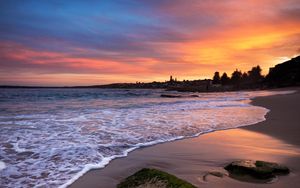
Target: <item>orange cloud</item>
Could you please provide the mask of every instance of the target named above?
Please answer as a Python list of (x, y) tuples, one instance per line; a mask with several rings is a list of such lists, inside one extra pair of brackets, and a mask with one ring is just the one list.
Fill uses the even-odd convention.
[[(241, 1), (231, 0), (223, 1), (174, 0), (170, 1), (145, 1), (139, 3), (144, 7), (143, 11), (135, 11), (128, 9), (129, 15), (123, 17), (118, 14), (99, 25), (98, 20), (95, 24), (92, 20), (100, 14), (96, 11), (90, 19), (83, 19), (79, 26), (85, 26), (74, 33), (70, 31), (70, 35), (61, 34), (55, 35), (46, 26), (45, 35), (29, 37), (18, 30), (13, 35), (3, 32), (11, 40), (0, 38), (0, 84), (6, 83), (44, 85), (85, 85), (117, 82), (154, 81), (165, 81), (171, 74), (181, 79), (188, 79), (211, 78), (215, 71), (230, 73), (237, 68), (246, 71), (257, 65), (261, 65), (264, 74), (267, 74), (269, 68), (300, 53), (300, 9), (298, 0), (245, 0)], [(30, 26), (26, 31), (30, 33)]]

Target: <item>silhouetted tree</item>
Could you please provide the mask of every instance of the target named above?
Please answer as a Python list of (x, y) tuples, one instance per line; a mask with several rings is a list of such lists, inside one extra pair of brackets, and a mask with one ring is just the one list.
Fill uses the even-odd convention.
[(248, 78), (248, 75), (245, 71), (242, 75), (242, 79), (245, 80)]
[(213, 81), (213, 84), (220, 84), (221, 83), (220, 78), (219, 72), (215, 72), (213, 79), (212, 83)]
[(242, 78), (242, 72), (236, 69), (232, 74), (231, 81), (232, 85), (233, 84), (238, 88), (239, 88)]
[(249, 77), (247, 73), (245, 71), (242, 75), (242, 83), (244, 84), (248, 84), (249, 80)]
[(227, 85), (229, 83), (230, 79), (227, 75), (226, 71), (225, 73), (224, 71), (223, 75), (222, 75), (220, 80), (222, 85)]
[(261, 74), (262, 69), (261, 69), (259, 65), (255, 67), (253, 67), (249, 72), (248, 70), (249, 80), (252, 84), (256, 84), (262, 81), (263, 80), (263, 76)]

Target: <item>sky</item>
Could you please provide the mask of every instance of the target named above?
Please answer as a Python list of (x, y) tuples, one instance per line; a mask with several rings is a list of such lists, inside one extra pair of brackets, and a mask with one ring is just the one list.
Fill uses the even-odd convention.
[(287, 60), (300, 54), (300, 5), (299, 0), (166, 0), (51, 0), (0, 0), (0, 85), (62, 86), (89, 85), (125, 82), (136, 82), (165, 81), (172, 75), (180, 80), (187, 79), (198, 79), (211, 78), (215, 71), (231, 73), (236, 69), (246, 71), (259, 64), (263, 70), (263, 74), (267, 74), (270, 67)]

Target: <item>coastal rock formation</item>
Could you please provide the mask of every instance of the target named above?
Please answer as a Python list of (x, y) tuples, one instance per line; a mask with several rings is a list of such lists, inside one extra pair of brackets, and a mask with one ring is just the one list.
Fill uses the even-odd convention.
[(191, 98), (200, 97), (197, 95), (181, 95), (167, 94), (161, 94), (161, 97), (166, 98)]
[(196, 188), (196, 187), (189, 183), (183, 180), (178, 178), (175, 176), (162, 171), (155, 169), (151, 169), (145, 168), (128, 177), (123, 181), (119, 184), (118, 183), (117, 188), (174, 188), (178, 187), (183, 188)]
[(298, 57), (293, 58), (290, 60), (276, 65), (275, 67), (271, 68), (270, 69), (269, 73), (266, 78), (266, 82), (271, 86), (281, 87), (288, 86), (299, 86), (300, 84), (300, 56), (296, 56)]
[(226, 166), (225, 168), (229, 173), (230, 177), (237, 179), (242, 179), (239, 177), (245, 176), (249, 176), (259, 180), (266, 180), (266, 182), (269, 182), (267, 181), (276, 177), (276, 175), (284, 175), (289, 173), (290, 171), (287, 167), (274, 163), (262, 161), (248, 160), (241, 160), (239, 161), (235, 161)]
[(181, 98), (182, 96), (181, 95), (177, 95), (165, 94), (161, 94), (161, 97), (168, 98)]

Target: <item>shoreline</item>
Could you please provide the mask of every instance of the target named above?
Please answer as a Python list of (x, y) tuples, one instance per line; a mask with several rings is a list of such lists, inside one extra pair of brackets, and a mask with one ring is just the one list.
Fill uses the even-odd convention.
[[(293, 120), (286, 116), (288, 112), (281, 116), (283, 119), (274, 119), (274, 115), (278, 116), (278, 106), (285, 105), (285, 109), (291, 107), (285, 100), (289, 101), (293, 100), (293, 104), (297, 107), (299, 103), (299, 88), (285, 89), (283, 90), (298, 90), (293, 94), (268, 96), (269, 97), (259, 97), (252, 100), (251, 104), (264, 107), (271, 110), (266, 116), (266, 121), (255, 124), (233, 129), (221, 130), (210, 132), (193, 138), (189, 138), (158, 144), (148, 147), (143, 147), (129, 153), (127, 157), (118, 158), (113, 160), (104, 168), (89, 171), (68, 187), (114, 187), (119, 181), (132, 174), (136, 171), (144, 167), (157, 168), (166, 171), (184, 179), (198, 186), (218, 186), (228, 187), (236, 185), (246, 187), (253, 184), (238, 182), (229, 178), (218, 179), (213, 178), (212, 182), (205, 182), (201, 181), (201, 176), (211, 170), (222, 170), (222, 167), (233, 159), (238, 159), (239, 154), (245, 152), (253, 155), (250, 150), (254, 148), (260, 150), (264, 149), (269, 151), (269, 156), (267, 152), (260, 159), (283, 163), (282, 155), (295, 156), (299, 161), (300, 157), (300, 152), (299, 148), (300, 142), (294, 135), (299, 135), (299, 127), (291, 126), (287, 129), (288, 133), (284, 133), (278, 125), (287, 119)], [(260, 148), (254, 143), (249, 142), (250, 138), (260, 139), (263, 142), (271, 142), (274, 147), (270, 148)], [(277, 122), (276, 127), (279, 127), (279, 132), (274, 128), (266, 125)], [(299, 162), (294, 162), (296, 165), (296, 171), (300, 170)], [(190, 145), (200, 146), (198, 152)], [(227, 154), (229, 151), (237, 154), (236, 158), (232, 155)], [(232, 144), (240, 146), (236, 148), (230, 148)], [(295, 116), (294, 124), (298, 122), (297, 116)], [(278, 155), (277, 158), (271, 157), (274, 153)], [(297, 113), (297, 109), (293, 107), (292, 111)], [(277, 106), (275, 101), (281, 101)], [(207, 167), (207, 161), (212, 162)], [(243, 147), (248, 144), (248, 149)], [(222, 157), (216, 157), (224, 154), (227, 153)], [(273, 186), (278, 182), (269, 185)], [(217, 150), (225, 150), (223, 152)], [(219, 143), (222, 143), (222, 148)], [(280, 179), (287, 179), (285, 177)], [(266, 124), (265, 126), (260, 124)]]

